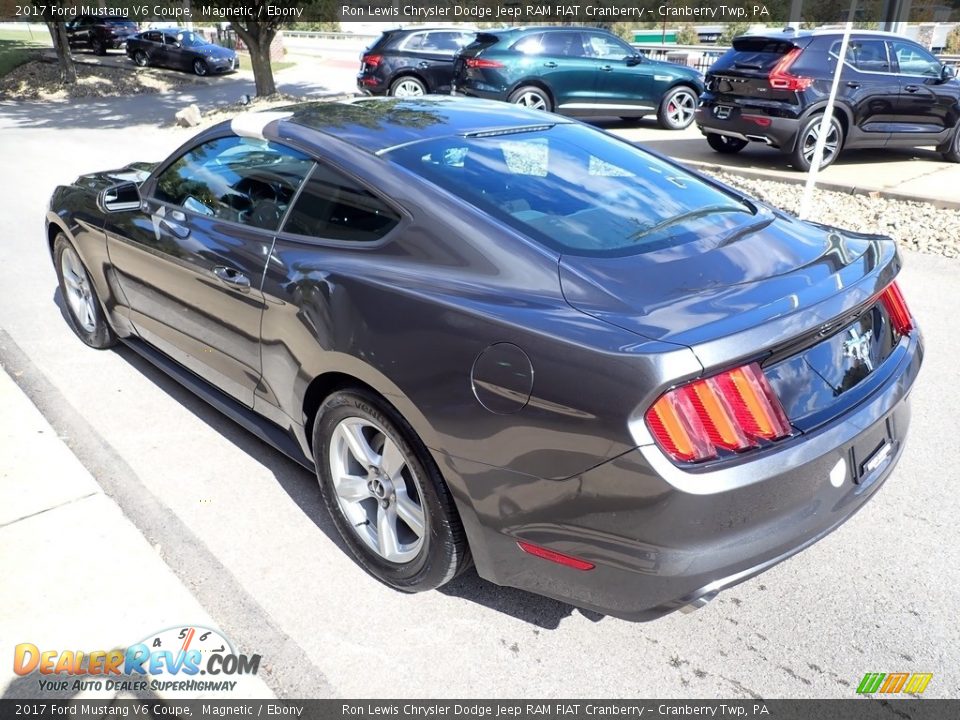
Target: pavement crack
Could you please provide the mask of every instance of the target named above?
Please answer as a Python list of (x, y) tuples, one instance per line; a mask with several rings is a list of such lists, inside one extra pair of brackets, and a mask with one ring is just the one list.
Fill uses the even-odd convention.
[(75, 503), (100, 494), (99, 492), (92, 492), (85, 495), (76, 497), (41, 510), (31, 513), (22, 516), (6, 522), (0, 523), (0, 529), (11, 526), (15, 524), (46, 513)]

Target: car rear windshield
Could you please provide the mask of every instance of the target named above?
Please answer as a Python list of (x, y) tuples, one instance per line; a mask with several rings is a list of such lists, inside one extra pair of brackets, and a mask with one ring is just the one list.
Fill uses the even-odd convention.
[(736, 69), (766, 71), (771, 70), (782, 57), (796, 47), (793, 43), (777, 39), (758, 37), (742, 37), (734, 40), (733, 47), (716, 65), (730, 69)]
[(750, 219), (756, 208), (704, 181), (629, 144), (579, 124), (562, 124), (550, 127), (434, 139), (402, 146), (386, 153), (386, 157), (558, 252), (583, 255), (610, 256), (640, 253), (727, 233)]

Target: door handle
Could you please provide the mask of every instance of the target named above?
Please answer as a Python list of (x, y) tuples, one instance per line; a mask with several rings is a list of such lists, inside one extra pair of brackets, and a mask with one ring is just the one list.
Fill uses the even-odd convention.
[(861, 83), (852, 81), (848, 81), (846, 84), (848, 88), (857, 89), (861, 87)]
[(555, 68), (557, 67), (557, 63), (552, 61), (542, 64), (546, 68)]
[(212, 273), (222, 282), (225, 284), (243, 291), (248, 291), (251, 286), (250, 280), (246, 275), (235, 269), (223, 266), (215, 266)]
[(608, 65), (600, 67), (600, 70), (605, 72), (609, 72), (613, 70), (613, 68), (611, 65)]
[(904, 88), (906, 92), (911, 93), (915, 93), (919, 91), (920, 90), (919, 86), (915, 85), (908, 85)]

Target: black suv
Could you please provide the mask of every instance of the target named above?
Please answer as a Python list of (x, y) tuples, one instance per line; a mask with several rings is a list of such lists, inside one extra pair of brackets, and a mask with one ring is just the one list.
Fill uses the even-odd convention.
[[(788, 153), (795, 169), (806, 170), (810, 167), (841, 46), (842, 32), (834, 31), (785, 32), (737, 37), (731, 49), (712, 66), (706, 77), (706, 89), (696, 114), (696, 122), (713, 149), (722, 153), (737, 153), (751, 141), (764, 143)], [(857, 31), (851, 36), (841, 71), (834, 112), (825, 142), (822, 168), (834, 161), (842, 149), (935, 146), (949, 161), (960, 162), (960, 86), (955, 69), (940, 62), (934, 55), (913, 41), (889, 33)]]
[(476, 31), (459, 28), (419, 28), (389, 29), (361, 55), (361, 70), (357, 77), (357, 85), (361, 92), (378, 95), (387, 94), (400, 97), (418, 96), (429, 93), (448, 93), (452, 84), (454, 55), (475, 39)]
[(116, 49), (124, 47), (127, 39), (138, 32), (137, 24), (119, 16), (108, 16), (98, 17), (87, 15), (81, 15), (65, 23), (69, 46), (73, 49), (88, 49), (98, 55), (105, 55), (109, 49)]

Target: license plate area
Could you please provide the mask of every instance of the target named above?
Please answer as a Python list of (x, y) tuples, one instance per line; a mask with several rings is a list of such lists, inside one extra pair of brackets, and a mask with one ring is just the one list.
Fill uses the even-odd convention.
[(726, 105), (716, 105), (714, 108), (713, 113), (716, 118), (721, 120), (725, 120), (729, 119), (732, 112), (732, 106)]
[(853, 483), (863, 486), (872, 484), (890, 464), (897, 453), (897, 442), (892, 417), (887, 417), (883, 422), (878, 424), (867, 434), (859, 439), (850, 450), (850, 465)]

